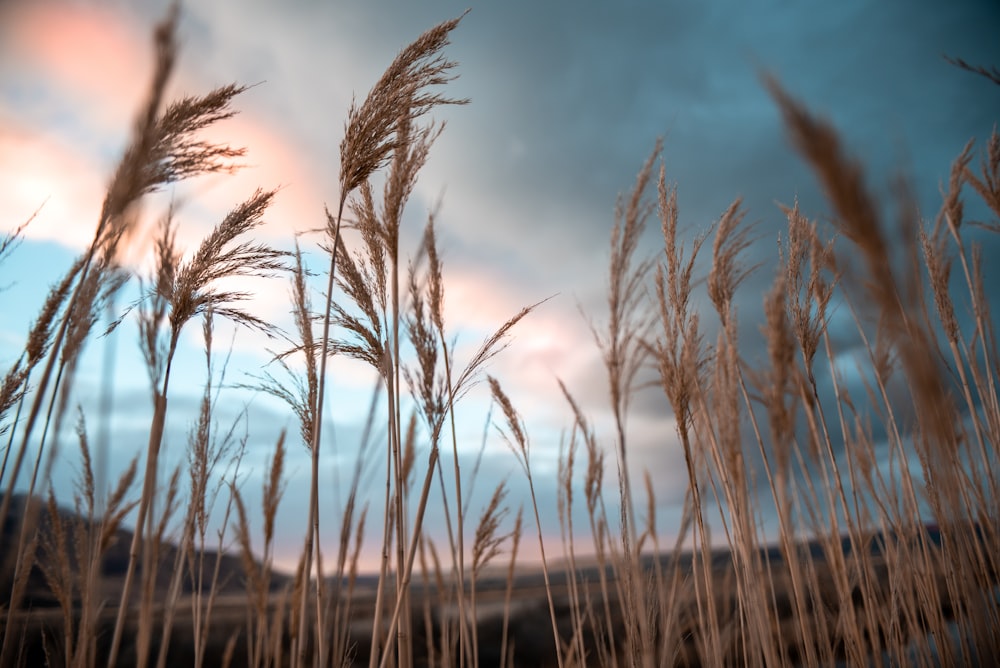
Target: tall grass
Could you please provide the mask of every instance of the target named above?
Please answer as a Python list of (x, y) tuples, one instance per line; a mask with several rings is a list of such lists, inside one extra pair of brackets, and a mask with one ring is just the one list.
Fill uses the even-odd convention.
[[(869, 192), (862, 166), (844, 151), (837, 132), (771, 79), (765, 80), (791, 140), (825, 191), (832, 224), (813, 223), (794, 205), (780, 209), (787, 221), (774, 263), (749, 266), (747, 254), (757, 236), (736, 199), (710, 229), (684, 239), (677, 189), (668, 182), (659, 141), (615, 210), (608, 266), (608, 313), (590, 324), (605, 367), (613, 434), (599, 435), (569, 388), (556, 379), (570, 417), (556, 483), (561, 527), (543, 527), (529, 433), (499, 380), (487, 378), (506, 439), (531, 494), (514, 514), (507, 480), (497, 484), (470, 535), (467, 525), (474, 475), (460, 466), (456, 410), (513, 330), (540, 302), (514, 313), (466, 360), (459, 360), (444, 319), (446, 275), (431, 214), (416, 249), (402, 248), (403, 211), (442, 126), (426, 118), (439, 105), (465, 103), (442, 93), (456, 66), (442, 54), (462, 17), (439, 24), (401, 51), (361, 103), (348, 109), (341, 151), (338, 198), (318, 245), (329, 261), (318, 312), (301, 249), (289, 253), (249, 240), (277, 193), (258, 189), (223, 218), (186, 262), (175, 241), (174, 211), (165, 214), (155, 245), (153, 274), (140, 280), (141, 300), (111, 324), (134, 317), (149, 378), (153, 416), (144, 460), (134, 460), (104, 500), (93, 470), (86, 415), (74, 418), (82, 466), (74, 516), (59, 510), (49, 481), (80, 355), (101, 313), (131, 276), (118, 258), (139, 224), (143, 197), (183, 178), (233, 169), (243, 150), (206, 142), (200, 131), (232, 115), (237, 84), (167, 104), (164, 95), (176, 59), (176, 9), (156, 28), (154, 74), (128, 146), (110, 182), (91, 245), (53, 287), (0, 391), (4, 431), (2, 518), (16, 510), (15, 540), (3, 547), (0, 665), (224, 665), (477, 665), (628, 666), (695, 665), (962, 665), (1000, 662), (998, 478), (1000, 360), (980, 249), (969, 233), (963, 198), (975, 195), (995, 217), (979, 226), (1000, 232), (1000, 136), (994, 131), (974, 168), (974, 141), (954, 161), (938, 215), (925, 222), (904, 183), (897, 190), (895, 227), (883, 222), (886, 208)], [(264, 481), (260, 513), (247, 505), (237, 480), (246, 441), (214, 418), (225, 373), (212, 350), (217, 317), (273, 335), (276, 329), (243, 306), (250, 295), (224, 287), (230, 278), (289, 276), (295, 339), (254, 386), (288, 403), (311, 459), (309, 503), (297, 573), (286, 581), (274, 570), (275, 522), (285, 488), (286, 437), (278, 439)], [(334, 354), (370, 366), (379, 380), (337, 521), (336, 555), (324, 554), (319, 474), (330, 360)], [(647, 472), (636, 490), (629, 418), (639, 392), (661, 392), (688, 478), (683, 511), (673, 543), (658, 534), (656, 486)], [(202, 320), (207, 376), (185, 463), (164, 480), (159, 464), (180, 332), (195, 319)], [(757, 368), (743, 358), (739, 312), (745, 280), (766, 266), (777, 267), (759, 309), (767, 359)], [(362, 597), (355, 588), (365, 526), (380, 512), (381, 558), (375, 595)], [(216, 553), (233, 544), (241, 559), (245, 603), (224, 602), (222, 559), (210, 558), (208, 530), (213, 516), (220, 524)], [(845, 382), (830, 322), (853, 317), (863, 392)], [(519, 562), (526, 510), (534, 519), (543, 587), (530, 594)], [(127, 517), (134, 522), (122, 580), (103, 577), (105, 559)], [(447, 546), (436, 545), (422, 529), (432, 506), (446, 521)], [(581, 489), (592, 550), (583, 556), (573, 518)], [(381, 503), (370, 508), (361, 489), (372, 474), (385, 483)], [(651, 221), (658, 222), (662, 253), (641, 255)], [(32, 454), (28, 501), (15, 503), (14, 491)], [(56, 607), (52, 613), (37, 606), (40, 576)], [(506, 550), (511, 554), (495, 585), (488, 565)], [(485, 613), (491, 596), (502, 601), (499, 621)], [(14, 249), (21, 227), (0, 245), (0, 257)], [(553, 557), (555, 533), (562, 535), (563, 562)], [(995, 81), (994, 71), (955, 63)]]

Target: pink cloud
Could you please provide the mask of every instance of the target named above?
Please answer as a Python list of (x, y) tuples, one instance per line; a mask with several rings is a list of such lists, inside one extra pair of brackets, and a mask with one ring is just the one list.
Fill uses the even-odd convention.
[(14, 227), (42, 206), (37, 218), (25, 231), (25, 237), (58, 242), (78, 250), (91, 241), (111, 167), (105, 153), (109, 140), (124, 139), (147, 80), (151, 62), (148, 36), (124, 14), (96, 6), (44, 1), (18, 4), (6, 9), (0, 22), (0, 76), (28, 93), (0, 101), (0, 200), (7, 202), (1, 223), (6, 230)]
[[(246, 148), (247, 156), (237, 161), (243, 166), (237, 173), (213, 176), (196, 180), (187, 188), (192, 203), (207, 215), (205, 232), (233, 207), (250, 196), (256, 188), (280, 189), (265, 218), (265, 224), (257, 233), (261, 239), (288, 248), (292, 246), (296, 233), (323, 227), (325, 223), (323, 208), (325, 200), (333, 195), (327, 194), (310, 168), (309, 157), (286, 133), (252, 113), (241, 111), (238, 115), (213, 127), (204, 137), (210, 141)], [(234, 99), (233, 108), (240, 110), (244, 97), (254, 93), (249, 91)], [(300, 243), (305, 249), (319, 238), (313, 235)]]
[(104, 185), (99, 171), (94, 169), (93, 161), (87, 156), (81, 155), (53, 138), (40, 133), (26, 131), (0, 133), (0, 199), (5, 205), (0, 225), (6, 230), (12, 229), (26, 220), (38, 209), (38, 216), (23, 232), (27, 238), (57, 242), (75, 248), (82, 248), (91, 241), (100, 208)]
[[(4, 130), (0, 132), (0, 197), (6, 202), (4, 228), (14, 228), (47, 200), (39, 219), (26, 232), (29, 238), (54, 240), (80, 249), (90, 240), (103, 193), (117, 156), (107, 152), (108, 145), (124, 145), (149, 78), (152, 62), (148, 27), (110, 9), (57, 2), (22, 3), (5, 11), (0, 32), (4, 66), (0, 67), (0, 76), (41, 86), (46, 93), (0, 107)], [(282, 188), (259, 234), (270, 242), (290, 248), (296, 231), (322, 226), (324, 196), (303, 155), (303, 147), (294, 146), (286, 133), (247, 113), (211, 128), (207, 139), (247, 147), (246, 168), (235, 175), (216, 175), (178, 186), (167, 194), (181, 202), (179, 242), (190, 249), (233, 207), (248, 197), (257, 188)], [(180, 70), (174, 88), (207, 93), (207, 87), (190, 85), (199, 78), (195, 72)], [(167, 202), (163, 197), (147, 208), (155, 219)], [(234, 100), (237, 111), (254, 93), (250, 91)], [(141, 250), (128, 259), (138, 264)], [(148, 238), (138, 246), (148, 249)], [(53, 119), (71, 119), (68, 125)]]
[[(57, 2), (20, 3), (7, 12), (3, 22), (9, 27), (4, 31), (5, 48), (18, 70), (24, 70), (59, 87), (69, 89), (74, 97), (95, 100), (135, 100), (141, 95), (152, 62), (148, 30), (129, 18), (128, 14), (98, 5)], [(127, 103), (123, 108), (130, 109), (132, 105)]]

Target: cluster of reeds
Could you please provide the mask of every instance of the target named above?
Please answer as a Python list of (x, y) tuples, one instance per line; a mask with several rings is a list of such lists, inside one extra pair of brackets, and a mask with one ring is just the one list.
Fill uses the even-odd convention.
[[(956, 158), (935, 220), (926, 223), (906, 187), (897, 188), (897, 226), (883, 224), (885, 211), (869, 192), (860, 165), (845, 154), (835, 130), (767, 79), (792, 141), (817, 176), (833, 211), (825, 230), (794, 207), (784, 208), (788, 231), (779, 237), (779, 268), (763, 301), (759, 325), (767, 344), (767, 360), (757, 368), (741, 356), (735, 294), (753, 270), (744, 256), (753, 241), (739, 199), (731, 204), (711, 229), (685, 247), (679, 232), (678, 197), (661, 166), (652, 202), (645, 204), (660, 146), (643, 168), (612, 229), (608, 329), (594, 331), (608, 370), (621, 517), (608, 517), (601, 492), (605, 451), (569, 391), (562, 387), (575, 418), (562, 488), (564, 504), (571, 506), (573, 457), (582, 444), (588, 459), (583, 481), (599, 577), (571, 583), (568, 594), (575, 624), (560, 653), (567, 659), (581, 656), (583, 635), (597, 639), (586, 660), (604, 665), (836, 665), (951, 665), (992, 665), (1000, 651), (997, 569), (998, 360), (980, 247), (969, 235), (962, 197), (971, 189), (995, 219), (973, 225), (997, 233), (1000, 135), (989, 137), (979, 170), (972, 168), (973, 141)], [(652, 366), (675, 419), (689, 484), (677, 545), (662, 554), (656, 527), (655, 492), (647, 476), (645, 522), (633, 505), (624, 423), (638, 372)], [(639, 236), (654, 213), (662, 226), (663, 256), (638, 258)], [(847, 312), (857, 327), (854, 351), (839, 350), (827, 324)], [(863, 387), (860, 395), (837, 363), (844, 352), (852, 352)], [(702, 292), (697, 273), (701, 254), (711, 257)], [(595, 587), (600, 595), (581, 600), (581, 588)], [(571, 532), (564, 541), (575, 574)], [(653, 559), (642, 567), (643, 547), (652, 548)]]
[[(16, 548), (3, 550), (10, 591), (3, 609), (4, 637), (0, 663), (18, 662), (18, 629), (29, 629), (31, 612), (21, 608), (36, 560), (63, 612), (63, 641), (48, 659), (74, 665), (167, 662), (170, 639), (180, 611), (189, 605), (196, 666), (205, 663), (219, 583), (219, 559), (206, 564), (209, 523), (220, 490), (226, 498), (216, 550), (222, 552), (231, 523), (244, 561), (247, 595), (246, 658), (250, 664), (341, 662), (357, 650), (349, 635), (351, 595), (367, 510), (358, 506), (364, 451), (359, 454), (341, 521), (339, 546), (330, 593), (319, 535), (318, 479), (328, 358), (335, 354), (358, 359), (374, 368), (386, 400), (386, 484), (382, 562), (372, 632), (372, 663), (405, 662), (412, 652), (409, 588), (434, 477), (440, 478), (445, 513), (456, 517), (449, 588), (461, 607), (458, 654), (472, 657), (474, 637), (464, 611), (464, 509), (447, 498), (438, 444), (450, 434), (455, 488), (462, 492), (453, 409), (486, 363), (504, 347), (509, 330), (534, 307), (525, 308), (499, 327), (464, 365), (456, 367), (444, 320), (444, 289), (432, 218), (412, 263), (399, 245), (404, 208), (441, 125), (420, 122), (437, 105), (464, 103), (436, 92), (453, 77), (454, 64), (440, 54), (457, 19), (432, 28), (399, 54), (362, 103), (349, 109), (341, 150), (340, 195), (335, 215), (328, 212), (324, 248), (330, 261), (322, 309), (314, 314), (303, 257), (296, 249), (293, 267), (286, 267), (289, 254), (245, 239), (262, 220), (276, 192), (259, 190), (231, 211), (186, 262), (175, 242), (174, 211), (167, 211), (156, 237), (153, 276), (139, 279), (143, 297), (113, 320), (110, 330), (134, 315), (149, 376), (154, 411), (145, 459), (135, 461), (107, 500), (99, 498), (83, 416), (77, 428), (84, 467), (78, 521), (70, 528), (50, 495), (48, 518), (41, 517), (39, 504), (24, 503)], [(118, 258), (140, 223), (141, 198), (169, 184), (204, 173), (233, 170), (243, 150), (204, 141), (202, 130), (232, 115), (230, 101), (245, 89), (234, 85), (168, 104), (162, 99), (175, 62), (176, 6), (155, 33), (156, 69), (130, 144), (111, 182), (91, 246), (53, 290), (31, 332), (25, 353), (4, 378), (3, 409), (9, 441), (4, 451), (2, 516), (9, 514), (27, 456), (36, 455), (27, 488), (29, 499), (45, 489), (70, 399), (76, 362), (92, 328), (131, 276)], [(277, 605), (271, 591), (274, 522), (283, 487), (284, 438), (278, 442), (264, 489), (262, 562), (255, 558), (250, 516), (235, 481), (244, 443), (216, 425), (213, 415), (223, 372), (212, 363), (213, 320), (219, 316), (272, 335), (276, 329), (240, 306), (249, 295), (223, 287), (232, 278), (272, 275), (290, 270), (297, 342), (275, 360), (288, 375), (260, 374), (259, 389), (285, 400), (299, 419), (302, 442), (313, 453), (309, 518), (297, 580)], [(175, 469), (164, 486), (159, 462), (167, 414), (171, 370), (182, 328), (202, 317), (208, 379), (184, 469)], [(97, 653), (98, 623), (108, 592), (100, 592), (102, 560), (122, 520), (136, 513), (124, 579), (115, 595), (110, 644)], [(477, 574), (499, 551), (500, 489), (477, 531), (471, 567)], [(413, 486), (418, 418), (430, 443), (421, 484)], [(173, 563), (164, 563), (165, 539), (181, 508), (179, 549), (169, 551)], [(350, 252), (341, 230), (346, 211), (361, 242), (361, 252)], [(156, 600), (162, 572), (169, 572), (165, 599)], [(306, 358), (300, 375), (287, 360), (296, 354)], [(13, 250), (20, 228), (4, 241), (3, 253)], [(132, 487), (138, 473), (143, 483), (134, 500)], [(34, 532), (44, 519), (51, 531)], [(405, 430), (407, 406), (415, 409)], [(190, 489), (180, 489), (185, 472)], [(381, 202), (374, 192), (382, 182)]]
[[(173, 641), (184, 628), (193, 665), (482, 665), (808, 665), (880, 662), (953, 665), (999, 659), (998, 524), (999, 365), (981, 253), (969, 234), (962, 197), (971, 188), (996, 218), (979, 226), (1000, 231), (1000, 135), (992, 134), (977, 172), (971, 142), (954, 163), (939, 214), (927, 225), (905, 188), (899, 190), (897, 229), (889, 229), (857, 163), (844, 154), (836, 133), (770, 80), (766, 81), (796, 145), (826, 191), (833, 223), (826, 229), (789, 206), (773, 286), (759, 311), (768, 359), (757, 369), (741, 356), (737, 294), (752, 270), (745, 257), (754, 240), (737, 199), (712, 228), (684, 244), (676, 189), (667, 182), (658, 142), (628, 196), (620, 201), (611, 237), (607, 322), (592, 327), (606, 370), (614, 434), (605, 442), (566, 386), (558, 382), (572, 417), (557, 480), (561, 527), (541, 525), (527, 428), (498, 379), (487, 378), (505, 439), (531, 491), (512, 520), (507, 481), (496, 486), (474, 529), (469, 526), (472, 472), (461, 469), (455, 410), (514, 328), (538, 303), (515, 313), (465, 361), (458, 360), (444, 320), (445, 282), (432, 214), (416, 249), (401, 248), (403, 211), (441, 127), (427, 118), (437, 105), (464, 103), (439, 92), (456, 75), (443, 50), (462, 17), (437, 25), (401, 51), (363, 101), (349, 109), (341, 148), (339, 198), (318, 244), (330, 262), (318, 312), (301, 250), (288, 253), (248, 240), (276, 194), (260, 189), (230, 211), (186, 261), (175, 241), (174, 211), (164, 214), (156, 239), (153, 275), (140, 280), (142, 299), (112, 320), (136, 319), (154, 413), (144, 459), (136, 458), (109, 492), (96, 483), (86, 420), (81, 412), (75, 424), (83, 466), (73, 520), (60, 510), (48, 485), (81, 353), (97, 322), (132, 276), (119, 257), (139, 226), (142, 197), (184, 178), (232, 169), (243, 151), (203, 140), (203, 129), (233, 114), (230, 104), (244, 89), (235, 85), (167, 104), (163, 98), (176, 57), (176, 8), (155, 31), (156, 64), (147, 99), (107, 192), (92, 244), (51, 291), (0, 391), (4, 435), (2, 517), (17, 508), (17, 541), (3, 549), (0, 664), (169, 665), (182, 660)], [(290, 274), (295, 341), (273, 361), (282, 373), (260, 372), (255, 387), (288, 403), (311, 459), (309, 508), (298, 569), (286, 586), (273, 570), (275, 523), (284, 484), (285, 435), (278, 439), (263, 488), (259, 530), (236, 481), (246, 439), (213, 418), (223, 377), (213, 352), (213, 322), (219, 317), (273, 335), (276, 329), (243, 307), (248, 294), (226, 288), (229, 278)], [(371, 367), (378, 381), (342, 510), (333, 518), (320, 514), (319, 475), (330, 358), (335, 354)], [(679, 530), (668, 546), (660, 542), (655, 485), (646, 473), (643, 493), (634, 487), (629, 416), (637, 392), (663, 391), (664, 411), (672, 413), (688, 483)], [(202, 319), (207, 377), (185, 464), (163, 480), (160, 462), (173, 363), (183, 327)], [(371, 460), (385, 468), (378, 585), (373, 598), (357, 597), (358, 559), (370, 511), (361, 489)], [(543, 638), (518, 603), (525, 503), (534, 520), (541, 559)], [(859, 396), (836, 366), (841, 353), (827, 326), (835, 315), (853, 317), (864, 392)], [(222, 551), (233, 540), (241, 556), (245, 597), (235, 621), (220, 608)], [(125, 518), (135, 518), (122, 582), (105, 582), (102, 566)], [(595, 567), (584, 567), (575, 548), (574, 506), (582, 488)], [(37, 570), (58, 606), (58, 619), (24, 605)], [(431, 503), (444, 519), (448, 542), (443, 552), (422, 530)], [(498, 639), (480, 611), (489, 592), (503, 600)], [(499, 591), (485, 590), (489, 564), (507, 549), (510, 554)], [(650, 219), (660, 222), (662, 255), (640, 255)], [(336, 555), (324, 554), (321, 528), (336, 522)], [(551, 562), (555, 529), (562, 530), (563, 566)], [(222, 524), (210, 559), (211, 517)], [(0, 245), (0, 257), (14, 247), (18, 229)], [(28, 502), (13, 503), (27, 474)], [(652, 373), (660, 390), (639, 382)], [(38, 636), (45, 656), (30, 654)]]

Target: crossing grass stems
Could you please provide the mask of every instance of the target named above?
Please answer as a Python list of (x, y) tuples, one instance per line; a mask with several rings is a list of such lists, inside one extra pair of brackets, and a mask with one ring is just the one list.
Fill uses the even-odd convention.
[[(207, 173), (234, 171), (244, 150), (204, 141), (201, 131), (236, 113), (230, 104), (246, 89), (235, 84), (172, 102), (163, 99), (176, 60), (177, 7), (154, 30), (154, 73), (128, 145), (108, 187), (92, 243), (51, 290), (1, 388), (3, 517), (13, 510), (15, 484), (48, 501), (19, 508), (16, 541), (4, 550), (1, 666), (24, 663), (32, 633), (42, 633), (47, 661), (68, 666), (169, 664), (175, 628), (190, 624), (194, 666), (204, 666), (221, 632), (220, 662), (233, 661), (241, 637), (248, 666), (353, 665), (366, 659), (370, 666), (479, 665), (484, 652), (476, 584), (493, 560), (508, 551), (499, 664), (577, 666), (862, 664), (877, 657), (920, 666), (996, 660), (1000, 629), (997, 451), (1000, 440), (999, 358), (983, 273), (984, 256), (970, 232), (963, 197), (976, 196), (995, 218), (975, 224), (989, 234), (1000, 232), (1000, 138), (995, 131), (979, 150), (971, 140), (953, 163), (939, 214), (925, 222), (906, 187), (897, 188), (897, 226), (886, 224), (860, 164), (845, 151), (836, 131), (769, 77), (764, 79), (792, 143), (821, 184), (831, 211), (829, 225), (807, 220), (796, 203), (779, 209), (785, 220), (772, 285), (761, 306), (767, 359), (757, 368), (741, 357), (737, 296), (747, 276), (764, 268), (745, 264), (756, 234), (736, 199), (710, 228), (686, 240), (680, 222), (679, 192), (667, 179), (659, 141), (616, 209), (610, 240), (607, 315), (589, 323), (605, 366), (615, 433), (600, 436), (567, 385), (555, 378), (570, 418), (557, 479), (563, 565), (551, 561), (553, 527), (541, 526), (527, 427), (497, 378), (487, 380), (503, 423), (496, 425), (529, 485), (551, 631), (541, 657), (522, 656), (513, 620), (525, 507), (511, 513), (507, 480), (495, 487), (465, 548), (471, 477), (460, 465), (455, 413), (490, 361), (508, 345), (511, 332), (540, 302), (514, 314), (463, 363), (443, 320), (446, 282), (432, 214), (412, 255), (401, 248), (403, 212), (442, 125), (426, 119), (440, 105), (466, 103), (442, 92), (456, 75), (443, 50), (462, 17), (437, 25), (400, 52), (362, 102), (349, 108), (340, 153), (339, 196), (318, 245), (330, 260), (320, 310), (314, 310), (304, 258), (251, 240), (277, 193), (260, 189), (231, 210), (184, 263), (172, 210), (159, 223), (152, 276), (135, 278), (119, 259), (141, 223), (142, 198), (172, 183)], [(247, 438), (218, 428), (214, 415), (223, 375), (213, 350), (213, 323), (220, 317), (276, 337), (279, 332), (244, 306), (249, 294), (222, 287), (230, 277), (289, 275), (296, 337), (252, 387), (284, 400), (299, 422), (298, 444), (277, 440), (257, 511), (247, 505), (237, 479)], [(135, 318), (150, 382), (153, 415), (145, 458), (135, 458), (108, 492), (95, 483), (87, 418), (68, 406), (77, 361), (105, 306), (132, 280), (140, 280), (142, 299), (111, 324)], [(379, 380), (339, 521), (332, 578), (324, 563), (318, 485), (330, 357), (336, 354), (369, 366)], [(667, 550), (658, 532), (656, 488), (645, 474), (645, 508), (638, 510), (629, 457), (631, 401), (641, 392), (660, 392), (688, 478), (678, 532)], [(208, 379), (184, 464), (163, 480), (159, 467), (172, 367), (183, 327), (201, 319)], [(309, 509), (301, 556), (291, 585), (272, 588), (275, 527), (290, 447), (306, 447), (311, 453)], [(234, 538), (246, 579), (245, 625), (219, 621), (220, 560), (205, 561), (211, 515), (221, 515), (218, 552)], [(74, 419), (82, 466), (73, 520), (60, 511), (48, 480), (63, 419)], [(835, 305), (852, 315), (866, 373), (863, 396), (849, 388), (836, 367), (837, 343), (828, 328)], [(355, 585), (366, 523), (382, 512), (378, 589), (370, 609), (358, 610)], [(126, 575), (115, 596), (105, 590), (100, 565), (126, 517), (135, 517)], [(57, 634), (41, 631), (26, 600), (30, 572), (37, 563), (62, 615)], [(361, 494), (364, 461), (380, 448), (384, 456), (383, 506), (371, 508)], [(582, 488), (596, 570), (581, 569), (572, 516)], [(164, 598), (155, 594), (171, 525), (181, 526)], [(422, 530), (431, 504), (447, 519), (447, 546), (436, 545)], [(640, 254), (650, 221), (659, 222), (660, 253)], [(371, 621), (370, 638), (360, 645), (349, 622), (362, 613)], [(15, 251), (22, 226), (4, 238), (0, 257)], [(108, 612), (113, 619), (110, 647), (98, 641)], [(954, 63), (996, 82), (993, 71)], [(907, 389), (889, 391), (901, 374)]]

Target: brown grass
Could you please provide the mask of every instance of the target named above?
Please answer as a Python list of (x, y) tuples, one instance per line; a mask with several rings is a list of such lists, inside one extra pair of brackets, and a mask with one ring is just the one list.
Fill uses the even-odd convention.
[[(250, 240), (277, 193), (260, 188), (226, 215), (186, 262), (176, 243), (174, 209), (161, 218), (153, 274), (140, 280), (141, 301), (112, 319), (136, 318), (154, 408), (145, 459), (133, 462), (105, 499), (95, 479), (85, 415), (74, 416), (82, 466), (72, 517), (59, 508), (50, 481), (57, 443), (82, 349), (128, 276), (117, 261), (140, 224), (143, 196), (189, 176), (233, 170), (243, 150), (204, 142), (199, 131), (232, 115), (238, 84), (167, 104), (164, 96), (176, 56), (176, 6), (154, 32), (155, 69), (128, 146), (111, 179), (91, 245), (51, 290), (0, 390), (0, 423), (8, 434), (0, 471), (4, 490), (0, 518), (17, 511), (3, 550), (0, 665), (114, 665), (383, 666), (560, 666), (968, 664), (1000, 661), (998, 477), (1000, 355), (984, 282), (982, 253), (967, 231), (972, 224), (996, 234), (1000, 222), (967, 220), (963, 198), (972, 194), (1000, 217), (1000, 134), (987, 139), (977, 170), (973, 141), (955, 158), (936, 219), (925, 224), (904, 182), (896, 187), (896, 226), (884, 222), (886, 208), (870, 193), (863, 167), (844, 150), (839, 133), (771, 79), (765, 79), (792, 142), (820, 182), (832, 213), (830, 226), (809, 221), (795, 204), (780, 209), (788, 224), (779, 241), (774, 276), (760, 307), (767, 358), (757, 369), (744, 359), (737, 308), (746, 278), (765, 267), (746, 263), (757, 239), (739, 199), (728, 206), (712, 229), (684, 238), (678, 192), (667, 180), (658, 141), (615, 211), (610, 240), (607, 316), (590, 324), (606, 373), (614, 433), (602, 436), (561, 380), (570, 420), (555, 481), (564, 560), (556, 562), (541, 519), (527, 427), (498, 379), (487, 378), (505, 438), (528, 486), (541, 560), (540, 581), (519, 564), (524, 509), (509, 517), (509, 480), (497, 485), (467, 537), (474, 476), (460, 467), (455, 412), (519, 322), (543, 302), (520, 309), (462, 363), (445, 324), (446, 276), (432, 214), (412, 255), (401, 247), (403, 212), (442, 126), (426, 118), (439, 105), (465, 103), (443, 94), (457, 66), (442, 54), (462, 17), (436, 25), (399, 53), (362, 102), (349, 108), (340, 155), (339, 198), (318, 245), (330, 258), (318, 312), (298, 240), (293, 255)], [(213, 419), (226, 370), (215, 365), (212, 328), (218, 316), (288, 341), (253, 387), (287, 402), (311, 457), (309, 509), (297, 573), (287, 580), (273, 569), (275, 524), (285, 486), (286, 436), (276, 442), (257, 509), (247, 507), (237, 479), (246, 440)], [(370, 366), (378, 380), (339, 521), (336, 555), (323, 555), (318, 491), (328, 360), (336, 354)], [(629, 418), (638, 393), (659, 392), (673, 416), (688, 483), (678, 533), (671, 545), (658, 533), (657, 488), (648, 472), (634, 489)], [(161, 482), (160, 459), (172, 369), (183, 327), (201, 317), (207, 378), (184, 465)], [(289, 269), (295, 336), (282, 334), (248, 307), (249, 294), (222, 287), (232, 278), (269, 277)], [(837, 368), (838, 346), (828, 326), (836, 310), (854, 319), (863, 391), (851, 390)], [(369, 513), (381, 513), (381, 563), (374, 591), (358, 587), (358, 566)], [(235, 545), (244, 589), (232, 597), (222, 559), (208, 560), (212, 519), (222, 520), (215, 551)], [(124, 519), (136, 512), (120, 581), (101, 575)], [(426, 514), (441, 511), (449, 543), (439, 547), (423, 531)], [(373, 508), (365, 504), (363, 488), (375, 470), (385, 492)], [(658, 221), (663, 254), (640, 254), (653, 219)], [(29, 466), (31, 500), (15, 503), (14, 487)], [(995, 81), (997, 72), (955, 60), (956, 66)], [(21, 227), (0, 242), (0, 257), (14, 251)], [(574, 524), (574, 507), (586, 505), (585, 529)], [(590, 556), (577, 549), (581, 533), (593, 541)], [(30, 461), (28, 442), (37, 431), (42, 442)], [(509, 550), (504, 568), (489, 567)]]

